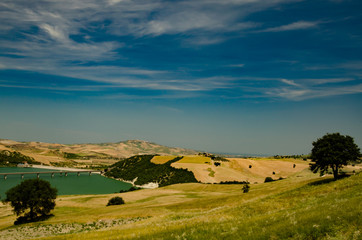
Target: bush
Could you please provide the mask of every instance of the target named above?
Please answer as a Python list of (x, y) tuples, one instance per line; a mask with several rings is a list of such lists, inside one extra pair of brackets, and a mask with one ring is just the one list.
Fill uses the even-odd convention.
[(250, 186), (248, 184), (244, 184), (242, 189), (243, 191), (243, 193), (245, 193), (249, 192)]
[(107, 206), (114, 205), (120, 205), (125, 204), (124, 200), (120, 197), (114, 197), (112, 198), (108, 201), (108, 202)]
[(120, 190), (120, 193), (123, 193), (137, 190), (141, 189), (141, 188), (134, 186), (133, 185), (130, 189), (126, 190)]
[(264, 182), (266, 183), (267, 182), (273, 182), (274, 181), (273, 178), (269, 177), (266, 177)]

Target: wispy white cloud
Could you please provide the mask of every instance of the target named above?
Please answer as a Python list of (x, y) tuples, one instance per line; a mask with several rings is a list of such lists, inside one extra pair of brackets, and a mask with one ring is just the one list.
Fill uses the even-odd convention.
[(336, 79), (330, 78), (332, 79), (299, 79), (300, 84), (289, 84), (289, 87), (274, 87), (267, 89), (263, 92), (268, 96), (274, 98), (280, 98), (297, 101), (334, 96), (343, 95), (358, 94), (362, 92), (362, 84), (353, 84), (346, 86), (323, 86), (323, 84), (330, 83), (335, 83), (351, 81), (354, 79), (342, 79), (344, 78)]
[(323, 22), (317, 21), (296, 21), (298, 22), (291, 23), (289, 24), (276, 27), (267, 28), (267, 29), (255, 31), (258, 32), (281, 32), (286, 31), (303, 30), (317, 27), (318, 25), (322, 23)]
[(280, 81), (288, 85), (299, 87), (301, 85), (296, 83), (292, 80), (284, 79), (280, 79), (282, 80)]
[(328, 78), (316, 79), (310, 78), (312, 79), (304, 79), (304, 82), (306, 82), (311, 85), (320, 85), (332, 83), (341, 83), (353, 81), (356, 79), (352, 78)]
[[(190, 93), (230, 89), (237, 89), (255, 93), (254, 96), (273, 96), (286, 99), (305, 99), (324, 95), (319, 85), (352, 81), (352, 78), (306, 79), (275, 78), (250, 76), (230, 77), (221, 74), (211, 77), (186, 77), (178, 75), (176, 70), (154, 70), (146, 68), (124, 66), (121, 62), (123, 48), (132, 47), (119, 40), (124, 36), (135, 38), (151, 38), (163, 35), (184, 35), (183, 43), (194, 45), (198, 47), (220, 43), (226, 40), (231, 35), (242, 35), (263, 25), (246, 19), (252, 14), (300, 0), (221, 0), (184, 0), (173, 2), (158, 0), (91, 0), (83, 1), (65, 0), (61, 1), (43, 0), (26, 1), (16, 0), (5, 0), (0, 3), (0, 28), (4, 37), (0, 39), (0, 50), (4, 55), (0, 57), (0, 69), (8, 69), (23, 70), (87, 80), (117, 88), (135, 88), (172, 91)], [(289, 24), (263, 29), (257, 32), (280, 32), (315, 28), (325, 22), (319, 21), (297, 21)], [(335, 67), (360, 71), (362, 64), (357, 61), (331, 66), (313, 66), (308, 70), (315, 70)], [(273, 81), (271, 90), (260, 87), (250, 87), (252, 81)], [(49, 87), (43, 86), (43, 90), (80, 91), (79, 87)], [(349, 94), (356, 91), (352, 89), (341, 89), (339, 94)], [(326, 88), (329, 94), (337, 94), (337, 88)], [(245, 68), (244, 63), (226, 66), (237, 68)], [(97, 31), (106, 34), (106, 38), (97, 38)], [(96, 87), (84, 87), (85, 91), (93, 91)], [(18, 87), (36, 87), (18, 84)], [(7, 87), (17, 87), (8, 83)]]
[(272, 97), (278, 97), (285, 98), (291, 100), (300, 101), (310, 99), (320, 98), (327, 97), (343, 95), (358, 94), (362, 93), (362, 84), (351, 86), (347, 86), (336, 88), (330, 87), (322, 88), (300, 89), (300, 90), (284, 88), (282, 89), (275, 89), (265, 93)]
[(0, 84), (0, 87), (4, 88), (8, 88), (27, 89), (46, 90), (61, 92), (97, 92), (101, 90), (110, 89), (114, 87), (112, 86), (89, 86), (85, 85), (79, 86), (70, 86), (66, 87), (62, 86), (43, 86), (35, 85), (15, 84), (17, 85), (11, 84)]
[(323, 70), (334, 69), (338, 69), (357, 70), (362, 70), (362, 61), (347, 61), (349, 62), (345, 62), (336, 64), (328, 64), (330, 65), (324, 64), (320, 64), (316, 65), (308, 66), (305, 67), (306, 70)]
[(309, 98), (305, 96), (308, 96), (311, 92), (311, 91), (307, 89), (300, 89), (282, 88), (278, 88), (274, 89), (271, 89), (265, 92), (269, 97), (275, 97), (288, 99), (293, 100), (299, 100)]
[(233, 65), (229, 65), (226, 67), (240, 68), (246, 67), (245, 66), (245, 64), (231, 64)]

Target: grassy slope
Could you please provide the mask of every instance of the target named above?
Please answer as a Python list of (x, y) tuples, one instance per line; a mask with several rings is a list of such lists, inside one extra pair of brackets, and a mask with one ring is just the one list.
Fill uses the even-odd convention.
[[(40, 224), (43, 225), (66, 223), (85, 223), (99, 220), (141, 217), (149, 217), (143, 220), (99, 231), (57, 236), (48, 239), (175, 239), (313, 239), (361, 239), (361, 222), (362, 178), (361, 174), (337, 181), (326, 182), (327, 178), (321, 178), (306, 171), (290, 179), (269, 183), (252, 185), (249, 193), (243, 194), (240, 185), (179, 184), (152, 190), (144, 190), (120, 194), (91, 196), (75, 196), (63, 197), (59, 199), (54, 214), (56, 216)], [(107, 201), (113, 196), (122, 196), (128, 204), (120, 206), (105, 207)], [(0, 229), (10, 225), (13, 217), (0, 217)], [(28, 226), (37, 226), (36, 222)]]

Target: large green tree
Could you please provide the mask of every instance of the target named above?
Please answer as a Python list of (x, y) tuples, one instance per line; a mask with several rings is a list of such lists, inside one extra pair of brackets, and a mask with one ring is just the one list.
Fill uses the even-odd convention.
[(24, 214), (21, 221), (32, 221), (36, 220), (39, 216), (43, 216), (49, 214), (51, 210), (55, 208), (55, 201), (57, 194), (57, 189), (52, 187), (49, 182), (39, 179), (29, 179), (22, 182), (18, 185), (10, 189), (6, 193), (6, 199), (2, 202), (6, 203), (10, 202), (14, 212), (18, 216)]
[(315, 173), (320, 171), (321, 175), (328, 171), (329, 168), (331, 168), (335, 179), (337, 179), (339, 170), (340, 169), (350, 163), (360, 161), (361, 154), (359, 148), (354, 142), (353, 138), (347, 135), (345, 136), (338, 133), (333, 133), (331, 134), (327, 134), (313, 142), (313, 148), (311, 154), (312, 163), (310, 165), (310, 169)]

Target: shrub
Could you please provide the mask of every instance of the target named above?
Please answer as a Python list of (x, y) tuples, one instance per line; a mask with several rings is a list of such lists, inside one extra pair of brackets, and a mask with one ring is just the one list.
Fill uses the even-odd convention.
[(141, 189), (141, 188), (134, 186), (133, 185), (130, 189), (126, 190), (120, 190), (120, 193), (128, 192), (137, 190)]
[(249, 192), (250, 186), (248, 184), (244, 184), (242, 189), (243, 191), (243, 193), (245, 193)]
[(273, 178), (269, 177), (266, 177), (264, 182), (266, 183), (267, 182), (273, 182), (274, 181)]
[(108, 202), (107, 206), (114, 205), (120, 205), (125, 204), (124, 200), (120, 197), (114, 197), (112, 198), (108, 201)]

